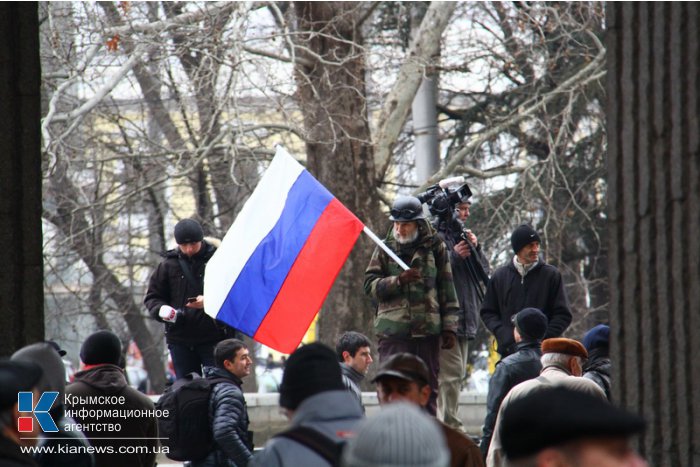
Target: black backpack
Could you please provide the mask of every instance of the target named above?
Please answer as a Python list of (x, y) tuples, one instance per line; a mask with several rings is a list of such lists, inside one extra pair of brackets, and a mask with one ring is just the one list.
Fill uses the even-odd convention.
[(305, 446), (315, 452), (322, 457), (332, 466), (340, 466), (341, 457), (346, 441), (335, 441), (319, 431), (309, 427), (303, 426), (297, 426), (274, 436), (281, 437), (293, 440)]
[(209, 398), (214, 385), (221, 382), (234, 383), (230, 380), (225, 378), (202, 378), (198, 373), (192, 373), (176, 381), (168, 388), (164, 392), (155, 405), (156, 409), (163, 412), (167, 411), (167, 416), (158, 417), (159, 436), (168, 440), (162, 439), (161, 443), (169, 448), (168, 458), (179, 461), (198, 461), (207, 456), (214, 448), (214, 443), (211, 423), (209, 419)]

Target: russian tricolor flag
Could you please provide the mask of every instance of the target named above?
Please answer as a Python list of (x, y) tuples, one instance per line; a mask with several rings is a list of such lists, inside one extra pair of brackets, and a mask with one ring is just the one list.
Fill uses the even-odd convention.
[(207, 264), (204, 285), (205, 309), (209, 315), (238, 329), (261, 343), (284, 353), (291, 353), (296, 349), (321, 306), (364, 225), (286, 151), (280, 147), (267, 170), (224, 238), (220, 247)]

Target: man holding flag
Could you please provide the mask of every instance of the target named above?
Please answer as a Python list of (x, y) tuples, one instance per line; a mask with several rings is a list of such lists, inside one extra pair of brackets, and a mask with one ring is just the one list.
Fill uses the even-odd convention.
[(365, 274), (364, 288), (366, 293), (377, 302), (377, 312), (374, 323), (379, 340), (378, 351), (381, 363), (393, 354), (401, 352), (413, 353), (426, 362), (430, 371), (431, 394), (428, 406), (429, 411), (435, 416), (438, 384), (440, 340), (443, 348), (449, 349), (455, 345), (459, 306), (452, 278), (452, 272), (446, 248), (424, 216), (421, 203), (416, 197), (401, 197), (394, 202), (389, 217), (394, 227), (384, 242), (411, 268), (404, 270), (383, 250), (375, 249)]

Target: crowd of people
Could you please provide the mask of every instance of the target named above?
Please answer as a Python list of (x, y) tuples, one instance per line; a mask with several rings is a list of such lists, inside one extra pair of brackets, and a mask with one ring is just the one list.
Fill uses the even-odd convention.
[[(255, 450), (241, 383), (251, 372), (251, 353), (234, 329), (204, 314), (203, 279), (205, 267), (217, 246), (204, 238), (202, 226), (193, 219), (181, 220), (173, 232), (178, 247), (167, 252), (150, 279), (144, 302), (153, 318), (165, 324), (165, 336), (178, 380), (171, 391), (185, 387), (208, 391), (202, 411), (210, 438), (194, 458), (184, 458), (194, 467), (227, 466), (548, 466), (647, 465), (630, 446), (630, 438), (644, 429), (643, 420), (611, 404), (609, 329), (604, 323), (593, 327), (581, 342), (561, 336), (573, 320), (560, 272), (541, 258), (541, 236), (529, 225), (520, 225), (511, 233), (512, 259), (483, 280), (491, 271), (477, 235), (465, 227), (471, 203), (468, 194), (456, 202), (450, 222), (427, 219), (419, 198), (399, 197), (390, 210), (392, 226), (384, 241), (409, 268), (405, 270), (382, 249), (375, 249), (365, 273), (364, 290), (376, 305), (374, 324), (378, 347), (365, 335), (351, 330), (338, 337), (335, 351), (319, 342), (301, 346), (287, 358), (279, 390), (279, 406), (289, 420), (289, 428), (271, 438), (262, 449)], [(156, 457), (153, 449), (131, 454), (73, 449), (70, 457), (47, 459), (47, 450), (28, 455), (21, 447), (37, 443), (108, 446), (118, 442), (93, 429), (118, 420), (90, 418), (99, 408), (92, 405), (117, 398), (125, 409), (152, 415), (127, 423), (120, 419), (120, 444), (155, 446), (163, 435), (176, 429), (158, 417), (161, 407), (128, 386), (120, 363), (121, 343), (114, 333), (99, 330), (83, 343), (81, 350), (82, 369), (66, 388), (58, 349), (44, 342), (19, 350), (10, 360), (0, 362), (0, 459), (13, 459), (1, 465), (154, 466)], [(480, 320), (493, 335), (501, 358), (489, 383), (486, 415), (481, 439), (469, 437), (458, 413), (460, 392), (466, 376), (467, 356)], [(19, 418), (17, 392), (33, 392), (35, 399), (48, 390), (60, 393), (50, 413), (59, 430), (39, 436), (36, 423), (31, 438), (18, 430)], [(382, 412), (366, 419), (361, 388), (373, 383)], [(372, 381), (365, 382), (375, 349), (380, 364)], [(66, 431), (71, 422), (86, 429)], [(187, 419), (172, 423), (196, 424)]]

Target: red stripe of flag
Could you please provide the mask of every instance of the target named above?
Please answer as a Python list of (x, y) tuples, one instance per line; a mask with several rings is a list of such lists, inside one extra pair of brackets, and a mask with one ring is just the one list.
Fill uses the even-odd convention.
[(297, 257), (271, 307), (253, 337), (257, 341), (284, 353), (291, 353), (296, 349), (324, 301), (341, 268), (346, 260), (364, 226), (347, 208), (334, 198), (328, 205), (312, 230), (304, 246)]

